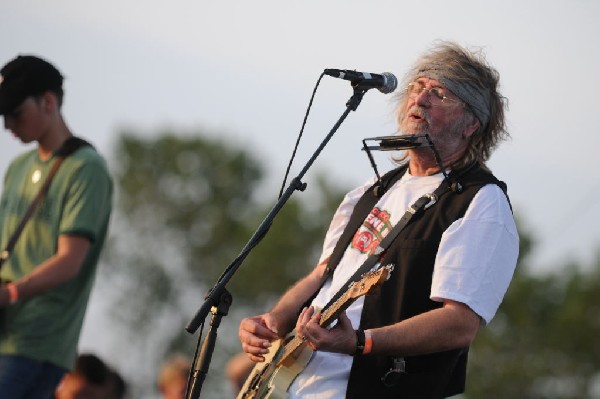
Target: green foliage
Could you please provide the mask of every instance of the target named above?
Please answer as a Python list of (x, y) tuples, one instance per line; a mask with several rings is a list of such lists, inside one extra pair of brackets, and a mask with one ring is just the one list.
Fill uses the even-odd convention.
[[(234, 148), (231, 144), (204, 138), (199, 134), (191, 138), (183, 138), (167, 133), (155, 139), (142, 139), (132, 134), (124, 134), (117, 145), (118, 164), (115, 176), (119, 192), (117, 210), (128, 232), (122, 232), (123, 240), (135, 244), (119, 247), (112, 239), (109, 252), (122, 263), (125, 259), (138, 267), (119, 269), (120, 273), (131, 271), (135, 277), (143, 266), (145, 282), (154, 288), (161, 279), (167, 287), (157, 287), (158, 292), (168, 289), (169, 271), (176, 267), (165, 263), (176, 262), (192, 281), (205, 284), (213, 284), (229, 263), (235, 259), (269, 210), (255, 200), (257, 188), (262, 178), (262, 166), (244, 150)], [(279, 293), (312, 267), (318, 256), (323, 235), (333, 211), (341, 199), (341, 191), (319, 178), (311, 198), (321, 197), (309, 205), (303, 205), (304, 198), (292, 197), (277, 216), (273, 225), (264, 239), (245, 261), (236, 275), (231, 288), (246, 300), (258, 300), (262, 293)], [(172, 249), (176, 249), (172, 259), (163, 259)], [(169, 299), (170, 294), (166, 292), (159, 296), (163, 300)]]
[[(146, 351), (145, 367), (139, 370), (145, 385), (156, 376), (157, 367), (169, 352), (176, 351), (192, 354), (192, 343), (183, 329), (203, 301), (204, 293), (239, 254), (276, 201), (267, 205), (257, 194), (263, 186), (263, 165), (244, 149), (224, 141), (207, 138), (200, 133), (184, 137), (167, 132), (154, 139), (146, 139), (131, 133), (123, 134), (117, 144), (116, 168), (117, 204), (105, 260), (110, 266), (100, 280), (110, 282), (114, 315), (126, 337), (138, 337), (142, 325), (145, 344), (125, 338), (125, 352)], [(597, 398), (600, 363), (600, 347), (597, 343), (600, 332), (600, 257), (590, 270), (584, 272), (578, 265), (565, 265), (563, 274), (536, 276), (528, 272), (527, 258), (535, 243), (531, 234), (520, 227), (520, 258), (515, 275), (505, 299), (492, 323), (481, 330), (471, 350), (466, 398)], [(243, 263), (227, 287), (234, 296), (233, 312), (238, 314), (263, 311), (291, 284), (313, 267), (320, 252), (324, 233), (343, 191), (321, 177), (310, 183), (307, 191), (293, 196), (279, 213), (268, 233)], [(224, 325), (232, 338), (228, 343), (221, 338), (211, 369), (207, 397), (225, 397), (223, 367), (227, 357), (240, 349), (234, 335), (238, 325), (234, 321)]]
[(182, 280), (191, 285), (206, 286), (233, 257), (248, 229), (244, 214), (253, 207), (252, 189), (262, 177), (261, 166), (244, 150), (232, 148), (218, 141), (212, 141), (196, 137), (178, 137), (170, 133), (166, 133), (155, 139), (142, 139), (132, 134), (123, 134), (117, 144), (118, 164), (114, 173), (118, 192), (113, 233), (107, 250), (111, 265), (118, 266), (112, 271), (119, 277), (121, 285), (132, 284), (138, 295), (122, 297), (115, 310), (121, 319), (137, 323), (156, 316), (156, 312), (176, 305)]
[[(597, 386), (600, 370), (600, 346), (597, 341), (600, 334), (600, 257), (589, 271), (583, 271), (576, 265), (565, 265), (564, 272), (552, 275), (537, 276), (526, 273), (524, 265), (520, 262), (515, 276), (495, 319), (485, 328), (481, 330), (471, 350), (466, 398), (513, 398), (580, 399), (600, 397)], [(529, 235), (521, 231), (521, 240), (525, 245), (532, 242)], [(528, 254), (525, 250), (520, 257), (521, 261)]]
[(214, 269), (218, 267), (218, 262), (232, 255), (235, 247), (247, 232), (244, 214), (252, 203), (251, 198), (253, 189), (262, 176), (261, 167), (243, 150), (232, 148), (219, 142), (196, 138), (181, 138), (167, 134), (153, 141), (144, 141), (131, 136), (123, 136), (118, 148), (120, 164), (116, 179), (121, 193), (119, 207), (134, 226), (145, 224), (148, 218), (158, 219), (162, 229), (170, 230), (181, 246), (189, 249), (188, 260), (194, 279), (205, 280), (215, 276)]
[[(205, 291), (214, 284), (225, 269), (239, 254), (275, 202), (276, 192), (272, 196), (273, 204), (265, 205), (259, 194), (264, 187), (263, 165), (246, 150), (220, 139), (209, 139), (200, 132), (192, 135), (179, 136), (167, 131), (154, 138), (147, 138), (128, 132), (121, 135), (116, 146), (117, 165), (114, 169), (117, 197), (110, 238), (105, 253), (105, 260), (109, 267), (100, 280), (110, 283), (113, 315), (123, 336), (124, 348), (127, 352), (144, 351), (146, 363), (144, 380), (155, 377), (158, 365), (170, 352), (179, 351), (192, 355), (194, 343), (184, 329), (204, 300)], [(231, 312), (252, 307), (263, 308), (297, 279), (308, 272), (316, 262), (327, 225), (342, 197), (342, 190), (320, 177), (304, 193), (295, 193), (278, 214), (269, 232), (244, 262), (227, 287), (235, 297)], [(223, 389), (223, 350), (212, 365), (212, 371)], [(151, 349), (136, 341), (143, 326), (144, 341), (151, 343)], [(230, 354), (240, 349), (237, 341), (232, 349), (226, 348), (224, 352)], [(230, 333), (238, 329), (235, 321), (226, 329)], [(221, 340), (221, 346), (228, 344)]]
[[(254, 249), (253, 253), (249, 256), (231, 284), (231, 291), (244, 300), (260, 304), (265, 303), (271, 294), (282, 294), (282, 287), (288, 287), (309, 272), (316, 264), (321, 251), (321, 244), (330, 220), (335, 209), (341, 200), (341, 193), (339, 189), (331, 188), (324, 178), (316, 180), (316, 187), (311, 185), (310, 190), (315, 190), (322, 197), (318, 200), (304, 192), (297, 198), (292, 198), (281, 211), (271, 227), (265, 239)], [(310, 209), (302, 203), (312, 199)]]

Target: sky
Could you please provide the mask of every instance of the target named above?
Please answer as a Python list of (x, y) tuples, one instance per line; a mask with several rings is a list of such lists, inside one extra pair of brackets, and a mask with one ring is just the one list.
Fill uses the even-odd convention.
[[(390, 72), (401, 78), (413, 61), (437, 40), (453, 40), (465, 46), (482, 48), (501, 75), (501, 92), (510, 100), (507, 121), (512, 138), (496, 150), (489, 163), (496, 176), (507, 183), (512, 204), (523, 226), (536, 237), (536, 249), (530, 261), (538, 271), (556, 271), (568, 260), (590, 263), (600, 246), (600, 172), (597, 156), (600, 130), (594, 118), (600, 99), (600, 56), (597, 41), (600, 36), (600, 2), (591, 0), (527, 1), (432, 0), (425, 2), (375, 0), (367, 2), (348, 0), (287, 2), (271, 0), (242, 1), (142, 0), (88, 2), (77, 0), (0, 0), (0, 64), (4, 64), (18, 54), (37, 54), (52, 62), (64, 73), (66, 97), (63, 112), (72, 130), (91, 141), (109, 158), (119, 131), (133, 129), (150, 137), (167, 128), (191, 134), (200, 130), (249, 148), (265, 160), (272, 187), (279, 187), (316, 81), (324, 68), (353, 69), (375, 73)], [(361, 149), (361, 139), (395, 133), (393, 96), (370, 90), (356, 111), (349, 115), (306, 175), (308, 184), (318, 171), (349, 187), (360, 184), (374, 173)], [(344, 111), (352, 90), (347, 81), (326, 77), (320, 83), (292, 174), (298, 173)], [(0, 171), (3, 175), (10, 159), (26, 148), (8, 133), (0, 137)], [(381, 171), (392, 168), (386, 155), (376, 157)]]

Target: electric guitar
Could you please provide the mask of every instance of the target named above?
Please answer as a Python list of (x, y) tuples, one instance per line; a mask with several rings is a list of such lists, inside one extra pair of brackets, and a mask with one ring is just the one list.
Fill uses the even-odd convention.
[[(292, 332), (289, 336), (274, 343), (265, 357), (265, 361), (257, 364), (250, 374), (236, 399), (283, 399), (288, 398), (287, 391), (299, 373), (304, 369), (314, 352), (308, 347), (304, 341)], [(360, 280), (351, 284), (339, 299), (324, 308), (318, 324), (322, 327), (327, 327), (358, 298), (372, 291), (386, 280), (392, 269), (390, 265), (374, 271), (366, 272)]]

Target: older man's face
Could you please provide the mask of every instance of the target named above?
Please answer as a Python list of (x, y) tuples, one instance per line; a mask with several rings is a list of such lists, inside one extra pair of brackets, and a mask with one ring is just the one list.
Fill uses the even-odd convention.
[(448, 90), (437, 80), (422, 77), (414, 81), (407, 89), (407, 96), (400, 106), (398, 114), (398, 123), (401, 134), (415, 135), (420, 134), (428, 134), (436, 146), (437, 150), (441, 153), (450, 153), (466, 147), (466, 139), (471, 135), (465, 121), (465, 111), (461, 100)]

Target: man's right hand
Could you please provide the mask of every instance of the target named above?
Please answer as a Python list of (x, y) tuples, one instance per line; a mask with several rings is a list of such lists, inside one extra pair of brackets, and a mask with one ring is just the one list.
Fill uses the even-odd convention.
[(245, 318), (241, 321), (238, 333), (243, 350), (252, 361), (261, 362), (265, 360), (264, 356), (268, 351), (272, 342), (279, 338), (275, 320), (269, 312), (261, 315), (252, 317)]

